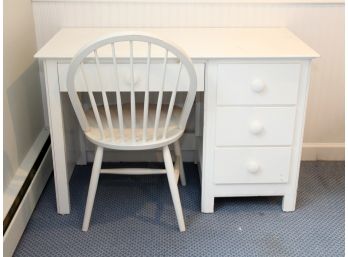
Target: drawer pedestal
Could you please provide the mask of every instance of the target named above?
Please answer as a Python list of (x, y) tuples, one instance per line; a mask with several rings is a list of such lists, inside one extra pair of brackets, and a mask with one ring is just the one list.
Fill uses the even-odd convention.
[(214, 198), (219, 197), (269, 196), (283, 196), (283, 211), (294, 211), (295, 207), (302, 143), (310, 61), (306, 60), (283, 60), (257, 59), (246, 63), (242, 61), (230, 62), (207, 62), (206, 67), (204, 109), (209, 111), (204, 112), (203, 131), (201, 156), (197, 159), (201, 160), (202, 204), (202, 212), (209, 213), (214, 212)]

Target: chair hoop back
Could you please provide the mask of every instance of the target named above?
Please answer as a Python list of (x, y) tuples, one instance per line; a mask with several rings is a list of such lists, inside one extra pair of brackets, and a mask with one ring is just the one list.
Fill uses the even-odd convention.
[[(124, 117), (119, 80), (119, 57), (116, 57), (118, 43), (129, 43), (129, 55), (128, 60), (130, 75), (130, 103), (131, 141), (137, 144), (135, 133), (137, 119), (136, 118), (135, 85), (134, 66), (136, 59), (134, 56), (134, 43), (138, 42), (147, 44), (146, 71), (146, 84), (144, 98), (143, 125), (142, 123), (143, 135), (142, 142), (153, 141), (166, 138), (166, 131), (170, 122), (173, 110), (182, 68), (186, 69), (189, 79), (189, 86), (185, 101), (181, 112), (178, 127), (184, 131), (194, 101), (197, 87), (197, 80), (196, 73), (191, 60), (185, 52), (176, 45), (154, 35), (148, 34), (141, 32), (129, 32), (127, 33), (119, 33), (106, 36), (97, 39), (83, 47), (74, 57), (69, 67), (67, 79), (67, 85), (68, 93), (79, 122), (84, 132), (89, 131), (90, 127), (86, 114), (76, 88), (75, 82), (77, 73), (81, 72), (86, 87), (93, 112), (99, 129), (101, 140), (105, 139), (105, 131), (110, 131), (111, 140), (115, 140), (115, 136), (113, 132), (114, 127), (107, 93), (111, 90), (106, 90), (103, 85), (103, 72), (101, 71), (102, 59), (99, 55), (98, 50), (108, 48), (111, 54), (106, 58), (111, 62), (113, 69), (113, 74), (112, 83), (114, 86), (112, 93), (116, 93), (117, 115), (121, 141), (124, 141)], [(150, 77), (150, 70), (152, 59), (151, 52), (152, 46), (162, 48), (164, 52), (161, 80), (161, 85), (158, 91), (158, 95), (154, 125), (154, 131), (153, 138), (146, 138), (146, 134), (148, 123), (149, 97), (149, 88), (151, 84)], [(166, 76), (166, 72), (169, 56), (170, 53), (178, 62), (178, 73), (175, 87), (171, 92), (171, 96), (167, 111), (164, 128), (162, 130), (164, 135), (158, 135), (159, 117), (161, 114), (163, 93), (165, 86)], [(96, 92), (95, 87), (92, 88), (86, 74), (85, 64), (88, 59), (94, 60), (95, 67), (97, 72), (98, 90), (102, 97), (102, 101), (105, 113), (107, 127), (103, 124), (93, 92)]]

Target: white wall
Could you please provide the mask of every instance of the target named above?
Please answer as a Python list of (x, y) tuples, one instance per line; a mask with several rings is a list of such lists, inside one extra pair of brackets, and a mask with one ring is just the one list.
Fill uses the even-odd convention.
[(3, 45), (4, 58), (3, 62), (4, 66), (3, 109), (4, 115), (3, 119), (4, 129), (4, 165), (3, 169), (4, 187), (4, 192), (14, 177), (20, 165), (40, 133), (44, 127), (43, 112), (38, 64), (33, 58), (36, 48), (36, 43), (32, 10), (31, 1), (15, 0), (4, 0), (4, 47)]
[(112, 0), (94, 0), (85, 1), (63, 0), (56, 1), (48, 0), (35, 0), (33, 4), (37, 42), (39, 48), (43, 45), (62, 27), (99, 27), (103, 26), (128, 27), (227, 27), (241, 26), (274, 27), (282, 26), (287, 27), (317, 51), (322, 57), (313, 62), (311, 87), (310, 91), (305, 131), (303, 159), (344, 159), (344, 6), (343, 1), (333, 0), (323, 1), (305, 0), (269, 1), (255, 0), (248, 3), (239, 3), (244, 1), (222, 0), (215, 2), (211, 0), (195, 0), (178, 2), (171, 0), (136, 0), (132, 1)]

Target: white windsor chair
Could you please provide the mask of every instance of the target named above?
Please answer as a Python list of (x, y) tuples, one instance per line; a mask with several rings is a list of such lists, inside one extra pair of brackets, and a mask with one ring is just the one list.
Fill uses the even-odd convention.
[[(90, 182), (82, 229), (84, 231), (88, 230), (100, 173), (140, 175), (151, 174), (167, 174), (169, 184), (180, 231), (185, 231), (185, 224), (177, 184), (179, 176), (182, 184), (186, 184), (179, 141), (184, 131), (195, 97), (197, 85), (196, 73), (189, 57), (176, 46), (154, 36), (142, 33), (133, 32), (124, 34), (116, 34), (97, 39), (81, 49), (74, 57), (69, 68), (67, 81), (68, 93), (79, 122), (88, 140), (96, 145), (96, 149)], [(135, 150), (162, 149), (165, 169), (101, 169), (104, 148), (130, 151)], [(136, 105), (134, 73), (134, 64), (143, 62), (146, 67), (144, 102)], [(158, 95), (156, 104), (149, 103), (149, 95), (152, 91), (150, 74), (152, 62), (162, 61), (161, 84), (160, 89), (156, 91)], [(167, 65), (170, 61), (178, 66), (175, 86), (169, 91), (171, 95), (169, 104), (163, 104), (163, 94), (169, 90), (165, 87)], [(177, 92), (179, 87), (182, 68), (186, 69), (189, 79), (189, 86), (183, 108), (175, 104)], [(119, 69), (120, 63), (125, 63), (129, 64), (130, 80), (128, 92), (131, 96), (125, 101), (121, 90)], [(79, 94), (80, 90), (76, 89), (76, 79), (78, 72), (83, 79), (90, 104), (90, 108), (83, 104)], [(106, 86), (101, 64), (107, 59), (113, 70), (112, 74), (112, 91), (110, 85)], [(145, 44), (147, 53), (141, 59), (134, 56), (134, 43)], [(129, 54), (126, 59), (117, 56), (117, 48), (120, 43), (129, 45)], [(89, 73), (85, 67), (87, 64), (95, 67), (97, 78), (97, 83), (88, 78)], [(151, 56), (152, 47), (163, 50), (164, 56), (160, 58)], [(176, 157), (175, 166), (173, 163), (170, 151), (168, 146), (173, 143)], [(108, 59), (97, 54), (100, 49), (108, 49)], [(95, 96), (96, 92), (101, 93), (102, 103), (98, 104)], [(111, 93), (116, 99), (116, 105), (109, 105)]]

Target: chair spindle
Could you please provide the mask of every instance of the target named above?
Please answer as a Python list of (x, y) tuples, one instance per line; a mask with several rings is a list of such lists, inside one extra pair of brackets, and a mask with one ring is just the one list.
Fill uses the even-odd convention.
[(163, 137), (161, 138), (165, 139), (169, 124), (171, 119), (172, 113), (173, 110), (177, 92), (180, 79), (181, 72), (182, 68), (182, 63), (180, 63), (179, 68), (179, 69), (175, 86), (174, 91), (173, 89), (172, 93), (169, 106), (168, 108), (167, 115), (163, 132)]
[(118, 66), (116, 58), (115, 48), (114, 43), (111, 44), (112, 54), (112, 58), (114, 71), (112, 72), (115, 86), (116, 88), (116, 106), (117, 110), (118, 118), (120, 133), (120, 141), (123, 142), (124, 142), (124, 132), (123, 113), (122, 103), (120, 89), (119, 77)]
[(143, 142), (146, 142), (147, 138), (147, 128), (148, 118), (149, 100), (149, 93), (150, 75), (151, 49), (151, 43), (148, 43), (147, 63), (146, 85), (146, 86), (144, 98), (144, 105), (143, 124)]
[(130, 53), (130, 71), (131, 89), (131, 112), (131, 124), (132, 142), (135, 143), (136, 141), (136, 136), (135, 132), (136, 126), (136, 108), (135, 101), (134, 82), (134, 73), (133, 54), (133, 41), (129, 41)]
[(161, 87), (159, 92), (157, 104), (156, 108), (156, 112), (154, 128), (153, 140), (155, 141), (157, 138), (157, 133), (159, 122), (161, 110), (162, 104), (163, 94), (165, 82), (166, 75), (167, 61), (168, 54), (168, 50), (166, 48), (165, 53), (165, 55), (163, 64), (162, 79)]
[(100, 62), (97, 50), (94, 50), (95, 59), (96, 63), (97, 75), (99, 85), (100, 85), (102, 96), (104, 108), (107, 120), (108, 127), (111, 139), (114, 143), (115, 139), (113, 131), (113, 128), (110, 110), (108, 101), (106, 93), (101, 74), (101, 71)]
[(88, 94), (91, 104), (94, 115), (97, 122), (98, 127), (100, 134), (101, 139), (105, 139), (105, 136), (103, 127), (96, 103), (95, 98), (93, 94), (93, 92), (88, 82), (88, 81), (84, 67), (84, 64), (82, 63), (80, 64), (80, 68), (83, 78), (83, 80), (87, 88), (88, 92)]

